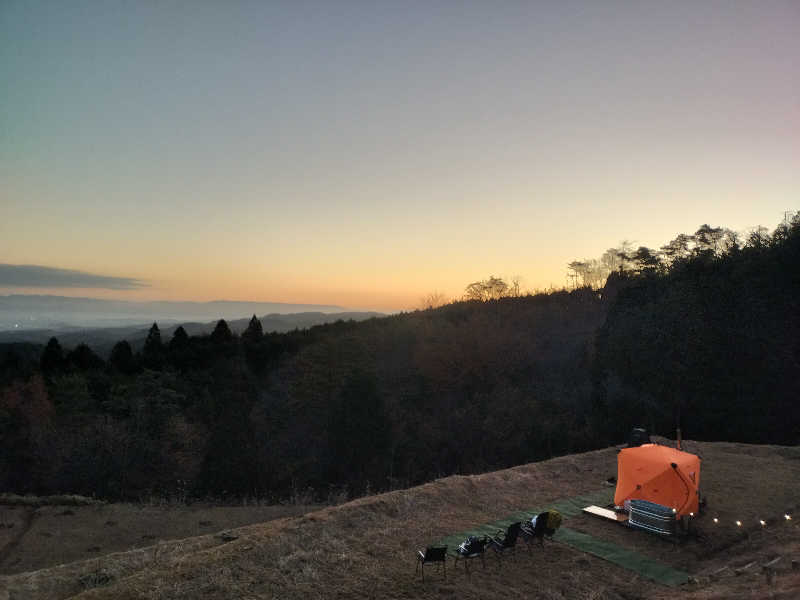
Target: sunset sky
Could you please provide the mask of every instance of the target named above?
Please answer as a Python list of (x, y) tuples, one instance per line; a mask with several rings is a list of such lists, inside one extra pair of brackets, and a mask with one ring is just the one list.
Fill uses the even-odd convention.
[[(125, 299), (238, 300), (328, 304), (385, 310), (409, 309), (434, 290), (455, 298), (470, 282), (490, 276), (520, 276), (526, 290), (563, 286), (568, 261), (595, 257), (624, 239), (654, 248), (705, 223), (741, 230), (761, 224), (773, 229), (787, 210), (800, 210), (800, 1), (498, 2), (433, 1), (207, 2), (153, 1), (46, 2), (2, 0), (0, 12), (0, 264), (43, 267), (37, 280), (0, 278), (0, 293), (44, 293)], [(55, 268), (89, 274), (75, 280)]]

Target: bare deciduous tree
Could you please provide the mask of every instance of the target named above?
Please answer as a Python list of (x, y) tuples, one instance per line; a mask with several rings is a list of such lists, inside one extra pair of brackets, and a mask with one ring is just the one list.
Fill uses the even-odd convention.
[(478, 281), (470, 284), (465, 288), (465, 300), (474, 300), (487, 301), (509, 296), (510, 286), (501, 278), (491, 276), (486, 280)]
[(438, 291), (434, 291), (427, 294), (420, 299), (419, 308), (422, 310), (437, 308), (449, 303), (450, 301), (444, 293)]

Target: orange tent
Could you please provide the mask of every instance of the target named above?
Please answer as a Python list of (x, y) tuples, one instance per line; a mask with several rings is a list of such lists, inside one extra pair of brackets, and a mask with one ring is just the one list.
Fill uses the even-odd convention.
[(645, 444), (641, 446), (622, 449), (618, 455), (618, 467), (617, 486), (614, 501), (617, 506), (621, 506), (625, 500), (640, 499), (674, 508), (679, 516), (698, 512), (699, 500), (699, 490), (700, 460), (698, 456), (656, 444)]

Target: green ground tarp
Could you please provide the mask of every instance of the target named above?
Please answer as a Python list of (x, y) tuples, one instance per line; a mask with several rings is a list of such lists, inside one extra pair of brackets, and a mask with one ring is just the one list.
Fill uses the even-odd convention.
[[(670, 586), (677, 586), (687, 582), (688, 573), (673, 568), (665, 564), (613, 543), (562, 526), (555, 534), (554, 539), (560, 542), (618, 565), (659, 583)], [(469, 536), (495, 535), (500, 530), (504, 531), (511, 523), (530, 519), (535, 514), (552, 509), (559, 511), (566, 518), (577, 516), (584, 507), (591, 505), (605, 506), (613, 501), (614, 488), (606, 488), (595, 492), (559, 500), (545, 507), (539, 507), (513, 513), (499, 520), (448, 536), (438, 541), (436, 545), (448, 545), (448, 553), (455, 556), (457, 547)]]

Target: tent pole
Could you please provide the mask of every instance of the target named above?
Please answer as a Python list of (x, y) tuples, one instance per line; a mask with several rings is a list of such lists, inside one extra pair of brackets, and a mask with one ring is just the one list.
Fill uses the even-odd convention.
[(671, 466), (678, 477), (683, 484), (686, 488), (686, 492), (687, 496), (685, 501), (678, 511), (679, 513), (683, 511), (684, 507), (688, 504), (691, 498), (691, 488), (686, 482), (677, 464), (673, 462)]

